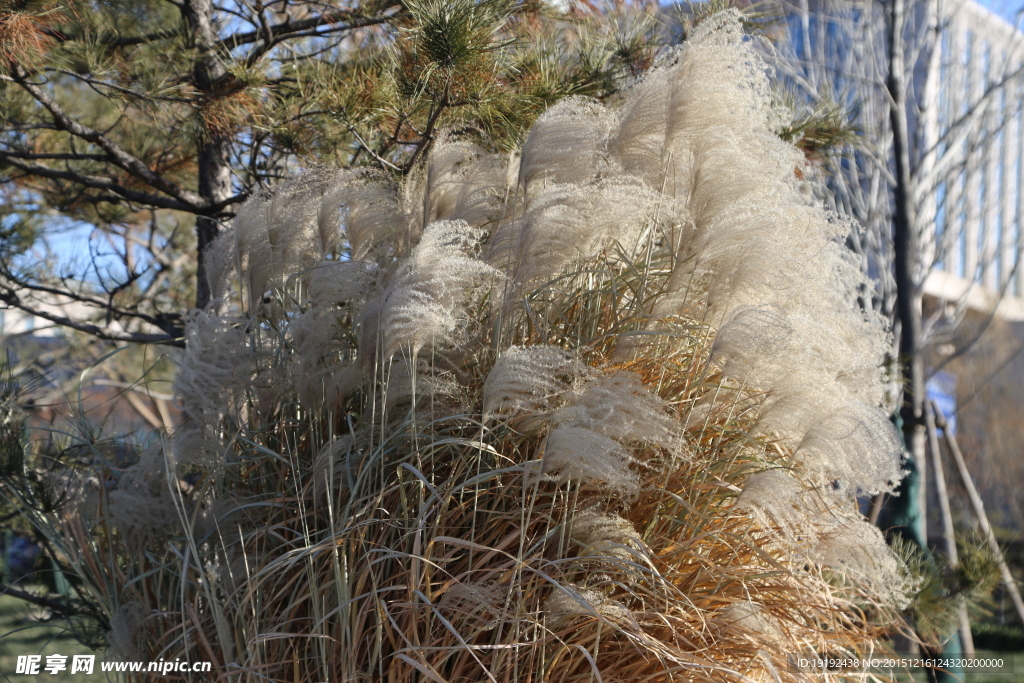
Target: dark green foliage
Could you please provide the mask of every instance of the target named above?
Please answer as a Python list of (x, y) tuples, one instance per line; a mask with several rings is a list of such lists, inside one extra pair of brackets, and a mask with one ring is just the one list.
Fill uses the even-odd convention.
[(13, 358), (9, 353), (0, 360), (0, 479), (7, 479), (22, 476), (24, 469), (24, 421), (19, 402), (22, 392), (14, 373)]
[(971, 605), (988, 596), (999, 581), (999, 573), (997, 561), (984, 539), (976, 536), (967, 536), (956, 539), (959, 562), (956, 568), (950, 568), (943, 557), (924, 553), (913, 546), (897, 538), (891, 542), (908, 558), (908, 564), (915, 575), (921, 578), (919, 590), (910, 610), (917, 635), (925, 642), (938, 646), (956, 629), (959, 609), (964, 604)]
[[(39, 523), (40, 514), (51, 514), (67, 504), (76, 488), (74, 451), (49, 454), (33, 452), (30, 447), (22, 404), (32, 386), (16, 374), (13, 356), (9, 355), (0, 360), (0, 552), (3, 552), (3, 540), (19, 536), (29, 539), (42, 551), (28, 577), (6, 577), (19, 580), (15, 587), (2, 587), (7, 595), (46, 610), (49, 619), (59, 619), (71, 635), (90, 648), (102, 647), (109, 624), (102, 610), (78, 590), (80, 581), (76, 572), (62, 563)], [(35, 585), (31, 591), (23, 589)]]
[(1000, 652), (1012, 652), (1016, 653), (1024, 651), (1024, 631), (1021, 627), (1004, 624), (990, 624), (985, 622), (972, 625), (972, 631), (975, 647), (979, 650), (984, 650)]
[(808, 102), (797, 105), (797, 98), (789, 92), (784, 95), (785, 99), (794, 113), (793, 120), (779, 131), (779, 136), (799, 147), (810, 161), (821, 162), (828, 156), (840, 152), (843, 148), (857, 144), (859, 133), (848, 110), (842, 105), (836, 102), (829, 89), (824, 89), (816, 101)]

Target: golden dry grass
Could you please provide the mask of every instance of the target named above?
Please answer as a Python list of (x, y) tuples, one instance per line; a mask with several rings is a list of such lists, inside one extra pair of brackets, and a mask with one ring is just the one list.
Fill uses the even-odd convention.
[[(724, 386), (708, 356), (714, 330), (697, 320), (672, 319), (641, 325), (643, 306), (662, 285), (655, 263), (637, 281), (635, 269), (609, 256), (605, 263), (532, 293), (530, 317), (521, 309), (506, 324), (506, 342), (559, 343), (572, 336), (591, 367), (603, 373), (624, 370), (638, 373), (684, 423), (697, 400), (712, 398), (712, 409), (687, 430), (679, 453), (648, 447), (635, 452), (642, 488), (636, 497), (613, 496), (596, 486), (543, 481), (537, 474), (544, 445), (544, 415), (521, 414), (506, 422), (481, 423), (479, 396), (489, 362), (489, 332), (483, 331), (465, 368), (467, 392), (461, 413), (439, 404), (418, 406), (402, 419), (379, 423), (362, 418), (373, 410), (374, 393), (358, 393), (336, 414), (308, 415), (287, 399), (236, 432), (229, 471), (216, 497), (233, 505), (214, 508), (211, 478), (193, 488), (181, 482), (181, 512), (193, 518), (167, 545), (121, 533), (104, 518), (104, 498), (95, 498), (97, 524), (87, 533), (83, 516), (69, 519), (65, 531), (78, 565), (104, 595), (130, 624), (138, 656), (210, 660), (223, 678), (251, 681), (532, 681), (800, 680), (785, 660), (788, 653), (861, 651), (873, 647), (881, 612), (858, 586), (795, 558), (732, 505), (750, 473), (784, 465), (788, 454), (765, 439), (750, 439), (760, 397)], [(638, 542), (585, 548), (573, 540), (573, 518), (591, 508), (625, 517), (636, 531)], [(343, 434), (346, 447), (317, 456)], [(760, 616), (742, 619), (752, 602)]]

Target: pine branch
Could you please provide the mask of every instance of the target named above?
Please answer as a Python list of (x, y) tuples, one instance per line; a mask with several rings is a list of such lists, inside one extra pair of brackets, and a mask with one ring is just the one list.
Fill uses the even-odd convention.
[(370, 147), (353, 125), (346, 123), (347, 129), (353, 136), (361, 149), (369, 154), (383, 170), (402, 171), (399, 167), (384, 158)]
[(436, 107), (429, 115), (427, 123), (421, 138), (404, 168), (402, 173), (407, 174), (412, 170), (421, 155), (427, 152), (434, 138), (434, 131), (438, 121), (446, 108), (448, 108), (448, 103), (446, 99), (442, 99), (436, 106)]
[[(127, 47), (175, 38), (184, 34), (181, 28), (159, 31), (139, 36), (124, 36), (113, 34), (101, 36), (96, 40), (98, 44), (109, 47)], [(42, 33), (48, 37), (58, 42), (75, 42), (85, 40), (84, 37), (64, 32), (48, 27), (42, 29)]]
[[(68, 170), (58, 170), (45, 165), (27, 163), (19, 160), (17, 156), (8, 154), (8, 150), (0, 150), (0, 160), (29, 175), (72, 182), (87, 187), (111, 192), (122, 199), (156, 208), (160, 208), (187, 212), (196, 214), (203, 213), (204, 209), (194, 205), (163, 196), (127, 188), (106, 178), (88, 175)], [(207, 208), (216, 212), (222, 210), (229, 202), (220, 202)], [(243, 200), (233, 198), (235, 202)]]
[(276, 31), (278, 26), (271, 27), (271, 35), (269, 39), (264, 39), (261, 45), (255, 48), (245, 57), (244, 64), (248, 67), (252, 67), (265, 55), (277, 45), (287, 40), (305, 37), (320, 37), (340, 32), (382, 24), (393, 20), (394, 16), (382, 16), (353, 21), (349, 23), (325, 28), (318, 27), (310, 30), (287, 32)]
[(57, 160), (80, 161), (109, 161), (108, 155), (76, 153), (36, 153), (22, 152), (14, 150), (0, 150), (0, 154), (6, 157), (31, 160)]
[(298, 20), (291, 20), (263, 29), (236, 33), (222, 39), (221, 44), (228, 51), (240, 46), (261, 41), (275, 43), (284, 38), (292, 37), (301, 32), (346, 21), (350, 23), (331, 28), (332, 31), (340, 31), (370, 26), (394, 20), (398, 13), (373, 17), (362, 17), (357, 13), (346, 10), (332, 10), (316, 16)]
[[(198, 212), (201, 215), (216, 217), (224, 215), (222, 212), (229, 206), (241, 203), (247, 200), (251, 196), (251, 191), (246, 190), (220, 201), (211, 203), (206, 206), (204, 211)], [(227, 216), (234, 216), (230, 212)]]
[(87, 84), (95, 91), (102, 96), (108, 96), (104, 93), (100, 92), (99, 88), (107, 88), (136, 99), (148, 101), (163, 101), (190, 104), (196, 102), (198, 98), (171, 97), (156, 95), (149, 93), (141, 93), (121, 85), (98, 79), (63, 68), (46, 68), (45, 71), (63, 74)]
[(36, 84), (30, 82), (28, 74), (20, 64), (13, 64), (11, 70), (12, 76), (18, 84), (50, 112), (54, 122), (57, 126), (75, 136), (100, 147), (110, 155), (112, 162), (127, 172), (158, 190), (174, 197), (190, 207), (194, 213), (205, 207), (206, 202), (200, 195), (180, 187), (151, 170), (144, 162), (129, 153), (105, 135), (70, 118), (52, 98)]

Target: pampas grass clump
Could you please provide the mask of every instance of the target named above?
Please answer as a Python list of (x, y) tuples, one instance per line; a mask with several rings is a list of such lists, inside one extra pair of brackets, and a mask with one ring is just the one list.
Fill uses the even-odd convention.
[(105, 542), (63, 548), (110, 611), (112, 648), (156, 658), (211, 661), (219, 676), (238, 681), (534, 681), (803, 680), (786, 659), (795, 653), (869, 651), (882, 626), (912, 590), (906, 570), (857, 511), (855, 496), (890, 490), (898, 478), (899, 444), (886, 418), (882, 360), (890, 341), (882, 321), (856, 304), (862, 278), (842, 239), (850, 227), (817, 206), (800, 151), (779, 139), (764, 68), (742, 32), (738, 15), (727, 11), (702, 22), (694, 36), (611, 106), (573, 98), (540, 117), (518, 157), (492, 155), (460, 139), (439, 143), (421, 173), (400, 186), (372, 173), (317, 171), (249, 201), (209, 262), (216, 303), (192, 317), (176, 391), (187, 423), (127, 471), (104, 473), (110, 486), (68, 518), (65, 527)]

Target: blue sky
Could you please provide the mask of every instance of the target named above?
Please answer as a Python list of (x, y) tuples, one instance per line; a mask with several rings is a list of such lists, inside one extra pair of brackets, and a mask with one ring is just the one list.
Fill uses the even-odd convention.
[(1024, 1), (1020, 0), (978, 0), (979, 3), (995, 12), (1011, 23), (1021, 27), (1021, 22), (1019, 13), (1024, 6)]

